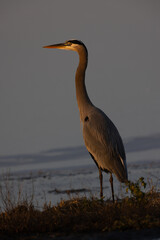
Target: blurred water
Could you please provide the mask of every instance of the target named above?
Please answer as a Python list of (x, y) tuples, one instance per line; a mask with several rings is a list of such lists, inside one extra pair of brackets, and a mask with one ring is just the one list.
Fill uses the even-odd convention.
[[(94, 196), (99, 197), (99, 179), (97, 167), (89, 155), (84, 146), (73, 147), (57, 149), (53, 149), (35, 154), (0, 156), (1, 175), (0, 176), (2, 189), (10, 188), (16, 198), (19, 189), (30, 198), (34, 194), (34, 201), (37, 206), (41, 207), (46, 202), (50, 202), (55, 204), (62, 199), (68, 199), (74, 196)], [(151, 183), (151, 182), (159, 188), (160, 184), (160, 134), (149, 136), (125, 140), (125, 145), (127, 156), (127, 160), (129, 179), (134, 181), (143, 176), (146, 182)], [(118, 182), (115, 176), (114, 181), (115, 195), (120, 198), (126, 194), (124, 185)], [(104, 195), (107, 199), (111, 197), (111, 193), (108, 174), (104, 173)], [(151, 186), (148, 183), (148, 188)]]

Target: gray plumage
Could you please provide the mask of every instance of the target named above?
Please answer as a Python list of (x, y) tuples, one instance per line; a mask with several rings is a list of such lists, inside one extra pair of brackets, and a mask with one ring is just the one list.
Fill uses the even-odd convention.
[(102, 187), (103, 180), (102, 175), (102, 171), (109, 172), (110, 174), (110, 180), (112, 192), (112, 197), (114, 202), (113, 180), (112, 173), (116, 175), (116, 176), (120, 182), (125, 182), (128, 180), (126, 160), (125, 152), (122, 140), (119, 133), (117, 129), (110, 119), (105, 115), (105, 113), (93, 105), (88, 96), (85, 85), (85, 72), (87, 67), (88, 59), (88, 52), (86, 47), (81, 41), (75, 40), (69, 40), (64, 43), (53, 45), (47, 46), (44, 48), (57, 48), (67, 50), (72, 50), (78, 52), (79, 56), (79, 64), (77, 69), (75, 78), (76, 90), (76, 94), (78, 106), (80, 114), (80, 119), (83, 125), (83, 136), (86, 147), (88, 151), (91, 155), (99, 169), (100, 183), (101, 190), (100, 191), (100, 197), (103, 197), (103, 185)]
[(99, 109), (98, 109), (93, 106), (93, 108), (88, 114), (89, 121), (84, 122), (83, 127), (83, 135), (85, 143), (86, 146), (89, 152), (91, 153), (98, 165), (101, 169), (109, 172), (114, 173), (120, 182), (125, 182), (125, 181), (127, 177), (127, 173), (126, 160), (125, 153), (122, 141), (117, 129), (116, 128), (109, 118)]

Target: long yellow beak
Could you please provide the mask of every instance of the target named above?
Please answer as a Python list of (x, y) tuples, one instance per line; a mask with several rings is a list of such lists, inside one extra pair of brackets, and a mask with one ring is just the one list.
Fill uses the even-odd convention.
[(61, 49), (65, 49), (65, 47), (64, 43), (60, 43), (60, 44), (49, 45), (47, 46), (43, 46), (43, 48), (48, 48)]

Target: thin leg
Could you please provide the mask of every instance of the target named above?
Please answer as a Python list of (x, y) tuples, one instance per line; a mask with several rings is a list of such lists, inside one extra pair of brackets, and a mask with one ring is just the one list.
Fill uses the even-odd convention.
[(112, 173), (110, 173), (110, 181), (112, 193), (112, 198), (114, 204), (114, 194), (113, 181)]
[(100, 186), (100, 198), (103, 198), (103, 177), (102, 173), (101, 168), (99, 168), (99, 172)]

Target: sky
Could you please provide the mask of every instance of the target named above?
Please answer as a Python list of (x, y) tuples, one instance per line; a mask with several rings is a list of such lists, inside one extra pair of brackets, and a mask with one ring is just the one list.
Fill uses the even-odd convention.
[(160, 0), (83, 0), (79, 1), (71, 0), (64, 1), (60, 0), (16, 0), (12, 1), (0, 0), (0, 108), (0, 155), (31, 153), (57, 148), (83, 145), (82, 128), (80, 124), (75, 92), (75, 73), (78, 62), (78, 55), (74, 52), (46, 49), (41, 46), (62, 42), (71, 39), (78, 39), (83, 41), (88, 48), (89, 56), (89, 61), (86, 76), (86, 85), (88, 93), (92, 102), (106, 113), (116, 125), (123, 139), (142, 136), (147, 136), (160, 133), (160, 111), (159, 107), (160, 101), (160, 6)]

